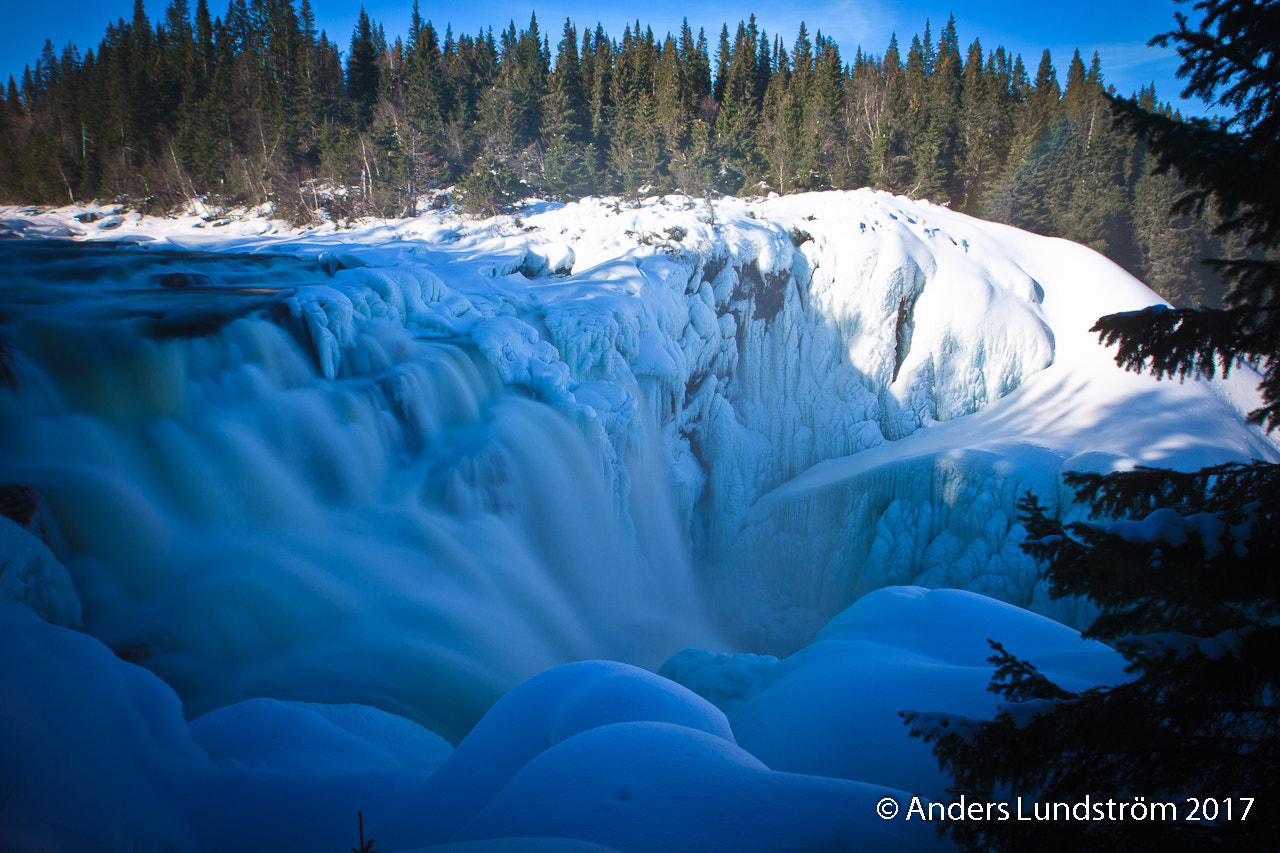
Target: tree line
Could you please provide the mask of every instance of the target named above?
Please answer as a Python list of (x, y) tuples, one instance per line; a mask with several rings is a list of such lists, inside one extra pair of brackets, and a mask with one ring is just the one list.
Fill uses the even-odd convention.
[[(1276, 770), (1280, 758), (1280, 463), (1258, 458), (1186, 471), (1147, 467), (1109, 473), (1069, 472), (1062, 479), (1091, 510), (1089, 518), (1069, 523), (1028, 493), (1019, 508), (1029, 534), (1020, 547), (1043, 564), (1051, 597), (1086, 596), (1100, 613), (1084, 635), (1109, 643), (1126, 658), (1131, 681), (1079, 691), (1055, 682), (1018, 651), (991, 639), (996, 669), (989, 688), (1004, 700), (990, 720), (968, 719), (949, 713), (905, 712), (913, 734), (926, 740), (953, 782), (947, 793), (972, 803), (1011, 801), (1072, 809), (1072, 820), (949, 821), (942, 827), (959, 849), (990, 851), (1275, 851), (1280, 819)], [(1280, 182), (1273, 165), (1280, 156), (1280, 55), (1276, 54), (1280, 0), (1195, 0), (1191, 16), (1175, 13), (1176, 28), (1151, 40), (1176, 46), (1187, 91), (1232, 112), (1224, 122), (1178, 122), (1117, 100), (1122, 122), (1149, 143), (1159, 169), (1177, 169), (1191, 188), (1176, 204), (1186, 213), (1216, 216), (1216, 230), (1256, 250), (1252, 257), (1214, 261), (1230, 285), (1221, 308), (1154, 308), (1102, 317), (1093, 327), (1123, 368), (1166, 378), (1214, 378), (1245, 361), (1259, 369), (1262, 404), (1249, 418), (1272, 435), (1280, 423)], [(1130, 806), (1129, 819), (1114, 819), (1113, 805)]]
[[(1219, 276), (1197, 264), (1204, 255), (1233, 256), (1240, 252), (1207, 222), (1169, 210), (1186, 188), (1175, 173), (1153, 174), (1146, 142), (1112, 123), (1111, 97), (1096, 53), (1087, 67), (1077, 50), (1062, 85), (1046, 49), (1034, 73), (1002, 47), (987, 52), (976, 39), (963, 51), (952, 15), (935, 42), (929, 23), (903, 53), (895, 35), (881, 56), (858, 50), (848, 62), (834, 41), (801, 25), (791, 41), (764, 33), (753, 17), (720, 30), (716, 46), (688, 24), (660, 39), (638, 20), (617, 37), (565, 21), (554, 50), (534, 14), (526, 28), (443, 35), (414, 8), (408, 38), (388, 42), (384, 29), (361, 10), (345, 54), (317, 27), (309, 0), (231, 0), (223, 16), (212, 18), (206, 0), (170, 0), (160, 21), (150, 22), (142, 0), (136, 0), (131, 20), (111, 23), (96, 50), (46, 48), (20, 82), (10, 78), (0, 111), (0, 198), (12, 203), (60, 203), (84, 199), (120, 199), (151, 211), (168, 210), (197, 195), (245, 205), (267, 202), (296, 223), (361, 215), (408, 216), (434, 191), (454, 185), (456, 199), (471, 210), (492, 212), (526, 193), (564, 199), (593, 194), (755, 194), (869, 186), (940, 202), (977, 216), (1084, 243), (1111, 256), (1177, 305), (1218, 304), (1223, 289)], [(1137, 98), (1148, 111), (1179, 118), (1146, 87)]]

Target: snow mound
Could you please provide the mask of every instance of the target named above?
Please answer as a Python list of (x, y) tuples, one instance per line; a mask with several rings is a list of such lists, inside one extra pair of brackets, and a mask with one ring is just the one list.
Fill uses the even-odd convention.
[(662, 666), (659, 674), (687, 687), (707, 699), (727, 714), (732, 714), (742, 702), (745, 697), (778, 661), (775, 656), (746, 653), (730, 654), (687, 648), (670, 657)]
[(366, 706), (347, 704), (291, 703), (257, 698), (221, 708), (194, 720), (189, 726), (192, 737), (214, 762), (229, 767), (240, 766), (266, 768), (290, 772), (351, 772), (405, 768), (429, 771), (437, 769), (453, 750), (441, 737), (400, 717)]
[(435, 774), (391, 816), (374, 827), (375, 836), (394, 847), (415, 836), (437, 841), (511, 837), (574, 837), (629, 851), (694, 850), (840, 850), (857, 843), (888, 850), (930, 849), (934, 841), (931, 830), (907, 831), (887, 825), (872, 813), (876, 800), (897, 793), (879, 786), (774, 772), (736, 744), (725, 717), (706, 701), (671, 681), (622, 664), (597, 661), (564, 665), (527, 681), (504, 696)]
[(524, 834), (558, 835), (571, 826), (576, 834), (636, 853), (659, 853), (673, 849), (709, 851), (839, 851), (859, 847), (889, 851), (945, 849), (927, 825), (894, 825), (874, 815), (876, 801), (899, 792), (878, 786), (817, 777), (774, 772), (731, 743), (704, 732), (664, 723), (636, 722), (593, 728), (552, 747), (525, 766), (482, 813), (469, 822), (459, 836), (477, 838)]
[(74, 588), (70, 575), (42, 540), (9, 518), (0, 515), (0, 600), (24, 604), (46, 621), (70, 627), (79, 627), (82, 614), (81, 602)]
[[(938, 795), (944, 784), (925, 745), (907, 739), (899, 709), (990, 715), (987, 635), (1077, 685), (1121, 679), (1117, 655), (1082, 642), (1072, 631), (977, 592), (1083, 624), (1091, 615), (1076, 602), (1052, 602), (1021, 542), (1016, 503), (1028, 491), (1066, 521), (1085, 515), (1062, 485), (1062, 472), (1280, 459), (1275, 444), (1241, 416), (1257, 404), (1257, 375), (1241, 368), (1228, 381), (1171, 383), (1121, 371), (1088, 330), (1098, 316), (1159, 302), (1143, 285), (1091, 250), (975, 220), (938, 206), (870, 191), (758, 199), (588, 199), (475, 222), (446, 209), (408, 220), (291, 230), (256, 213), (197, 210), (163, 221), (107, 208), (4, 211), (5, 251), (23, 254), (0, 293), (0, 330), (14, 378), (0, 384), (0, 471), (46, 497), (48, 549), (22, 531), (0, 526), (0, 598), (0, 657), (0, 792), (23, 823), (0, 822), (4, 849), (161, 849), (314, 849), (355, 835), (355, 811), (364, 811), (381, 847), (444, 844), (602, 845), (620, 850), (930, 847), (933, 836), (869, 814), (876, 798), (901, 790)], [(1157, 517), (1116, 532), (1247, 548), (1248, 529), (1219, 531), (1212, 518)], [(87, 632), (165, 680), (119, 660), (96, 641), (43, 623), (30, 611), (73, 625), (80, 601)], [(604, 658), (657, 667), (695, 691), (621, 663), (563, 663)], [(454, 751), (389, 711), (460, 744)]]
[[(6, 699), (0, 724), (0, 784), (9, 795), (0, 829), (0, 850), (184, 851), (321, 849), (338, 838), (357, 838), (357, 810), (384, 811), (423, 781), (425, 772), (405, 769), (389, 759), (378, 764), (367, 759), (374, 746), (350, 737), (343, 739), (300, 714), (277, 719), (279, 734), (310, 760), (297, 765), (249, 766), (230, 760), (217, 767), (189, 732), (177, 695), (150, 672), (123, 661), (89, 636), (45, 623), (27, 609), (11, 603), (0, 603), (0, 692)], [(253, 728), (262, 722), (233, 712), (223, 717), (225, 740), (262, 744), (268, 735)]]
[(401, 851), (396, 853), (460, 853), (622, 853), (613, 848), (575, 839), (553, 838), (537, 838), (523, 837), (459, 842)]
[(0, 843), (4, 850), (186, 851), (322, 849), (343, 838), (356, 839), (356, 811), (364, 814), (365, 838), (377, 838), (379, 849), (592, 851), (848, 849), (854, 845), (886, 850), (935, 849), (932, 828), (894, 826), (872, 813), (879, 798), (903, 794), (881, 786), (772, 771), (734, 743), (727, 721), (713, 706), (678, 685), (642, 670), (613, 662), (584, 662), (553, 669), (510, 691), (432, 775), (405, 767), (421, 758), (429, 738), (404, 736), (410, 725), (368, 708), (304, 706), (261, 700), (225, 707), (186, 726), (175, 693), (147, 671), (122, 661), (91, 637), (43, 622), (21, 605), (0, 602), (0, 686), (7, 700), (0, 730), (0, 783), (9, 792)]
[(172, 783), (191, 767), (208, 760), (188, 735), (177, 696), (149, 672), (116, 659), (104, 646), (87, 636), (46, 624), (24, 606), (0, 601), (0, 693), (5, 697), (0, 725), (0, 784), (8, 796), (4, 821), (0, 821), (0, 848), (13, 851), (162, 849), (166, 840), (194, 850), (195, 835), (184, 819), (187, 805)]
[(616, 662), (590, 661), (564, 665), (541, 674), (512, 689), (493, 706), (428, 782), (394, 815), (376, 828), (379, 836), (394, 842), (428, 825), (434, 841), (445, 842), (491, 801), (527, 763), (552, 746), (591, 728), (627, 721), (662, 722), (693, 729), (733, 743), (733, 735), (723, 714), (701, 697), (647, 671)]
[(917, 587), (889, 587), (870, 593), (835, 618), (811, 644), (770, 669), (731, 716), (738, 743), (776, 770), (875, 782), (941, 800), (951, 780), (941, 773), (929, 746), (908, 736), (899, 712), (941, 710), (977, 718), (992, 718), (999, 700), (986, 690), (993, 672), (987, 638), (995, 639), (1070, 690), (1127, 681), (1124, 659), (1115, 651), (1047, 618), (983, 596), (959, 590), (927, 590)]

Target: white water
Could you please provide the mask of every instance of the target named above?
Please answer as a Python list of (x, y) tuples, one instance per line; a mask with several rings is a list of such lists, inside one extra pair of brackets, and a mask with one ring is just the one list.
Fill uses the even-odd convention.
[[(512, 684), (567, 660), (600, 657), (654, 667), (686, 643), (712, 641), (699, 609), (685, 550), (651, 455), (629, 461), (629, 501), (614, 497), (614, 470), (564, 413), (505, 389), (486, 362), (462, 344), (419, 341), (394, 323), (374, 323), (344, 349), (337, 379), (323, 379), (311, 352), (264, 310), (195, 337), (164, 337), (165, 324), (135, 320), (174, 296), (155, 287), (153, 268), (140, 258), (136, 268), (89, 281), (84, 302), (65, 297), (53, 312), (13, 296), (41, 292), (39, 280), (6, 292), (28, 305), (6, 333), (16, 383), (0, 390), (0, 467), (4, 481), (31, 485), (44, 496), (51, 544), (71, 573), (84, 607), (84, 627), (122, 656), (144, 664), (180, 691), (188, 717), (252, 696), (379, 705), (456, 739)], [(216, 315), (217, 292), (205, 290), (203, 313)], [(309, 272), (285, 266), (294, 279)]]
[[(784, 655), (805, 645), (830, 618), (876, 587), (901, 583), (977, 590), (1078, 623), (1083, 617), (1049, 600), (1034, 562), (1020, 552), (1016, 502), (1029, 489), (1065, 516), (1077, 511), (1059, 484), (1062, 470), (1113, 470), (1139, 463), (1188, 468), (1237, 459), (1275, 458), (1275, 446), (1240, 417), (1256, 402), (1256, 378), (1177, 384), (1121, 372), (1088, 329), (1099, 315), (1157, 301), (1144, 286), (1090, 250), (970, 219), (926, 204), (867, 191), (755, 200), (652, 199), (631, 207), (595, 199), (477, 223), (448, 212), (301, 236), (252, 217), (218, 230), (195, 218), (86, 230), (85, 240), (152, 239), (149, 249), (25, 241), (5, 247), (0, 329), (17, 390), (0, 389), (0, 481), (30, 484), (46, 496), (53, 552), (70, 567), (89, 631), (177, 687), (190, 715), (249, 696), (364, 702), (410, 716), (455, 739), (507, 687), (554, 664), (580, 657), (612, 657), (652, 667), (687, 645)], [(694, 587), (700, 587), (728, 643), (714, 639)], [(192, 274), (191, 287), (161, 288), (175, 269)], [(224, 253), (156, 251), (164, 244)], [(50, 233), (23, 219), (22, 233)], [(67, 210), (46, 219), (76, 223)]]

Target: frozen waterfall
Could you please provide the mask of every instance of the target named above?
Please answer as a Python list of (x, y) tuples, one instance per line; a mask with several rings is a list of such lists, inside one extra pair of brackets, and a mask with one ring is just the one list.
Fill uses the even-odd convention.
[[(20, 315), (5, 331), (12, 379), (0, 393), (0, 467), (6, 480), (33, 486), (42, 497), (46, 536), (71, 575), (83, 607), (84, 627), (124, 658), (145, 664), (181, 692), (189, 716), (257, 695), (300, 700), (376, 704), (457, 739), (512, 684), (567, 660), (599, 656), (654, 667), (691, 637), (710, 642), (673, 512), (650, 458), (631, 458), (614, 467), (569, 414), (507, 387), (470, 342), (420, 340), (386, 319), (364, 324), (343, 342), (330, 379), (321, 372), (323, 353), (287, 310), (255, 310), (230, 321), (220, 311), (277, 276), (322, 288), (323, 274), (298, 262), (275, 258), (257, 283), (193, 287), (181, 295), (200, 302), (200, 334), (172, 334), (171, 290), (147, 289), (157, 275), (182, 260), (116, 252), (111, 271), (83, 271), (88, 297), (38, 301), (58, 284), (45, 280), (76, 262), (78, 247), (17, 252), (25, 278), (5, 309)], [(214, 272), (254, 259), (219, 258)]]
[[(893, 583), (966, 588), (1070, 620), (1088, 617), (1047, 599), (1034, 564), (1020, 551), (1016, 501), (1029, 489), (1064, 514), (1074, 512), (1059, 473), (1155, 464), (1184, 467), (1277, 454), (1239, 415), (1250, 407), (1250, 379), (1177, 385), (1119, 371), (1087, 329), (1098, 315), (1152, 304), (1153, 293), (1092, 251), (867, 190), (758, 200), (585, 200), (477, 223), (445, 212), (348, 231), (263, 233), (260, 220), (218, 231), (137, 221), (143, 246), (96, 243), (124, 234), (78, 223), (80, 242), (5, 242), (0, 444), (2, 481), (33, 487), (43, 498), (46, 542), (73, 582), (86, 630), (176, 687), (190, 716), (252, 696), (370, 704), (413, 718), (456, 741), (514, 683), (565, 661), (605, 657), (653, 668), (686, 645), (785, 655), (808, 642), (829, 619), (870, 591)], [(28, 236), (71, 230), (6, 220)], [(31, 597), (73, 595), (52, 579)]]

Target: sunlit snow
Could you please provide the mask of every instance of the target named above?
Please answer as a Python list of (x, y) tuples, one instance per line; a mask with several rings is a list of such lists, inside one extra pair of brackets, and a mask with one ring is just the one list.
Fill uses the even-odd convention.
[[(1217, 382), (1165, 382), (1122, 372), (1088, 329), (1099, 316), (1159, 302), (1148, 289), (1093, 251), (866, 189), (758, 200), (665, 198), (527, 204), (516, 214), (479, 221), (443, 209), (409, 219), (293, 230), (258, 211), (155, 219), (108, 207), (0, 210), (4, 275), (0, 291), (0, 483), (33, 487), (40, 504), (28, 527), (0, 521), (0, 846), (7, 850), (310, 850), (356, 846), (358, 810), (384, 852), (458, 843), (445, 849), (665, 850), (932, 849), (934, 830), (873, 815), (881, 796), (942, 796), (945, 780), (922, 742), (908, 738), (898, 710), (991, 714), (987, 636), (1078, 685), (1123, 679), (1119, 655), (1077, 637), (1090, 613), (1076, 601), (1050, 601), (1034, 562), (1021, 552), (1016, 503), (1029, 490), (1061, 518), (1083, 518), (1060, 474), (1159, 465), (1184, 469), (1280, 454), (1243, 415), (1257, 404), (1256, 375), (1244, 368)], [(1166, 537), (1213, 520), (1154, 518), (1133, 534)]]

